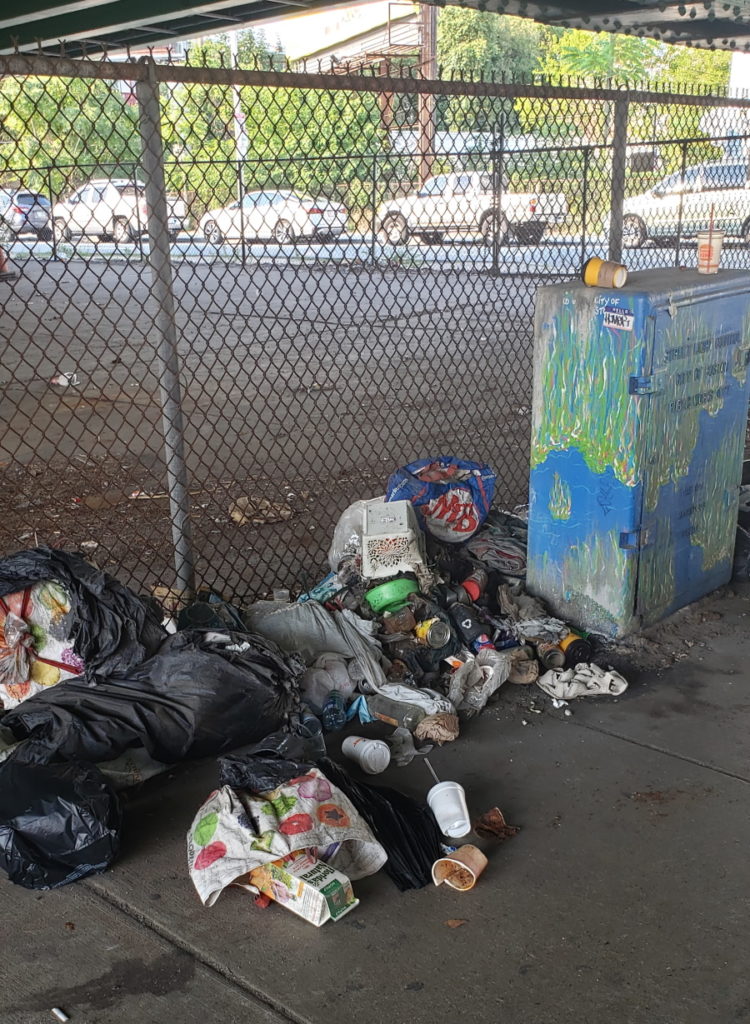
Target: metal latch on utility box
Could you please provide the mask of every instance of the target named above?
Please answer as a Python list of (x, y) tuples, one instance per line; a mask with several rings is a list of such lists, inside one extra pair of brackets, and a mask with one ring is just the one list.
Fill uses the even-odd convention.
[(641, 376), (631, 376), (629, 379), (629, 394), (639, 396), (655, 394), (662, 392), (663, 388), (660, 379), (655, 375), (645, 375)]
[(619, 541), (619, 548), (626, 550), (641, 550), (649, 545), (651, 541), (651, 530), (645, 526), (634, 530), (620, 532)]

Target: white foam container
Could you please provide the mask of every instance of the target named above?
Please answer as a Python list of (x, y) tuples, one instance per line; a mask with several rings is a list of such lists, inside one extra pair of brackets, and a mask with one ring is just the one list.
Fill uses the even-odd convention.
[(470, 832), (471, 828), (464, 789), (459, 783), (452, 781), (445, 781), (437, 784), (430, 789), (427, 795), (427, 801), (437, 821), (443, 835), (453, 839), (462, 838)]

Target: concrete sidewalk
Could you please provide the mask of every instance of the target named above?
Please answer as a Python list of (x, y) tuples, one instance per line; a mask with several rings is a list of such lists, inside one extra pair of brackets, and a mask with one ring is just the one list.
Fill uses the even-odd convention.
[[(214, 762), (186, 766), (145, 786), (129, 799), (122, 857), (108, 873), (51, 893), (33, 893), (1, 882), (3, 955), (0, 961), (1, 1024), (40, 1024), (51, 1020), (50, 1007), (61, 1006), (75, 1024), (181, 1024), (309, 1022), (316, 1024), (440, 1024), (460, 1016), (474, 1024), (722, 1024), (750, 1019), (748, 880), (750, 767), (746, 741), (750, 724), (750, 587), (709, 603), (720, 616), (706, 648), (698, 626), (687, 658), (660, 674), (636, 676), (623, 699), (574, 702), (572, 718), (552, 709), (540, 690), (533, 695), (543, 714), (529, 712), (527, 690), (505, 686), (499, 702), (466, 726), (460, 740), (430, 756), (440, 776), (462, 781), (474, 813), (498, 804), (522, 833), (502, 846), (484, 845), (491, 863), (474, 892), (462, 894), (443, 888), (400, 894), (383, 873), (354, 885), (362, 904), (339, 922), (317, 930), (276, 905), (262, 912), (240, 890), (225, 894), (211, 910), (201, 907), (187, 873), (184, 836), (197, 808), (217, 782)], [(415, 763), (383, 778), (417, 796), (430, 785), (424, 765)]]

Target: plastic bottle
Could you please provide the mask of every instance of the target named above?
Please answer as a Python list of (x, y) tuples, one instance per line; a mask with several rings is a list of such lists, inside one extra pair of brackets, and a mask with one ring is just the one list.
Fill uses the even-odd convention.
[(346, 722), (346, 718), (345, 701), (342, 693), (338, 689), (331, 690), (323, 706), (320, 717), (323, 725), (324, 730), (328, 732), (341, 730)]
[(472, 607), (466, 607), (459, 605), (455, 605), (450, 610), (451, 617), (465, 644), (476, 652), (484, 648), (492, 648), (493, 644), (485, 631), (485, 627), (476, 610)]
[(377, 693), (366, 697), (367, 706), (371, 714), (377, 719), (395, 727), (404, 726), (412, 732), (427, 714), (421, 707), (392, 699)]

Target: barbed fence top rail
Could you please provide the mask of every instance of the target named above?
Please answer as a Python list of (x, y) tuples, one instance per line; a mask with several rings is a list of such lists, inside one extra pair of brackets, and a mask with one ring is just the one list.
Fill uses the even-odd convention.
[(488, 80), (451, 77), (430, 79), (414, 75), (382, 76), (364, 72), (334, 75), (317, 71), (263, 68), (259, 60), (255, 68), (247, 68), (198, 64), (157, 63), (146, 57), (135, 60), (114, 61), (105, 57), (97, 60), (40, 54), (0, 54), (0, 76), (57, 77), (139, 82), (151, 78), (159, 83), (262, 87), (344, 92), (374, 93), (395, 92), (408, 94), (551, 99), (586, 99), (604, 102), (627, 100), (633, 103), (652, 103), (709, 107), (734, 107), (750, 109), (750, 95), (730, 96), (727, 90), (706, 91), (703, 87), (693, 87), (664, 83), (636, 83), (614, 79), (544, 79), (539, 76)]

